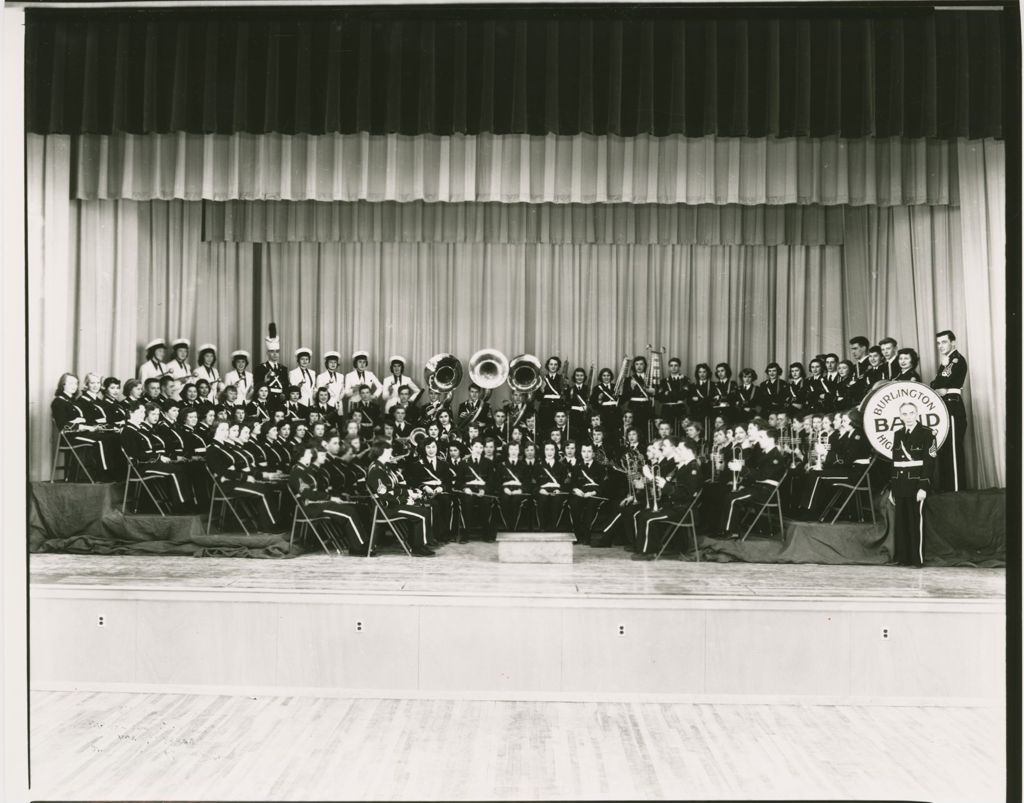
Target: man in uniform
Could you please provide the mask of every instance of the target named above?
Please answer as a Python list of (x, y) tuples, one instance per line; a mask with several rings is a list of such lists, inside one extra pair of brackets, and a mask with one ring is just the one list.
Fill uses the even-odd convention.
[(537, 418), (537, 425), (540, 432), (546, 432), (551, 428), (556, 410), (563, 410), (564, 400), (564, 377), (560, 372), (562, 363), (560, 358), (553, 356), (546, 361), (546, 372), (542, 379), (541, 385), (535, 392), (535, 399), (538, 403)]
[(307, 347), (301, 347), (294, 351), (298, 366), (289, 372), (289, 385), (299, 388), (300, 394), (298, 401), (308, 407), (313, 403), (313, 392), (316, 386), (316, 373), (311, 367), (312, 350)]
[(966, 486), (964, 439), (967, 426), (967, 418), (962, 395), (968, 372), (967, 361), (957, 349), (956, 336), (951, 330), (943, 330), (936, 335), (940, 361), (936, 376), (930, 384), (943, 399), (950, 414), (950, 433), (938, 454), (939, 486), (943, 491), (958, 491)]
[(935, 432), (919, 423), (919, 412), (915, 402), (907, 401), (900, 405), (899, 414), (904, 426), (893, 432), (892, 460), (894, 473), (889, 497), (895, 506), (894, 535), (895, 545), (893, 558), (898, 565), (919, 567), (923, 565), (923, 505), (931, 486), (930, 479), (936, 454)]
[(898, 343), (894, 338), (887, 336), (880, 340), (878, 344), (882, 357), (882, 378), (885, 380), (893, 380), (900, 372), (897, 362)]
[(463, 432), (472, 424), (476, 424), (482, 431), (490, 422), (490, 411), (489, 404), (481, 399), (481, 389), (475, 383), (468, 386), (469, 399), (459, 404), (457, 416), (457, 424)]
[(285, 390), (289, 383), (289, 372), (286, 366), (279, 362), (280, 350), (280, 344), (275, 323), (271, 322), (268, 328), (268, 336), (265, 340), (267, 360), (257, 365), (254, 374), (255, 386), (267, 385), (270, 391), (270, 398), (276, 401), (283, 401)]
[(528, 412), (528, 408), (521, 391), (513, 391), (512, 397), (511, 401), (506, 404), (506, 414), (510, 427), (525, 426)]
[(661, 537), (666, 537), (671, 531), (670, 527), (663, 524), (656, 531), (651, 526), (658, 522), (672, 523), (680, 520), (692, 503), (694, 498), (703, 486), (703, 477), (699, 463), (691, 447), (685, 440), (681, 441), (673, 438), (665, 448), (666, 454), (675, 462), (670, 476), (664, 475), (655, 478), (660, 495), (658, 512), (641, 507), (633, 514), (633, 542), (636, 548), (632, 560), (653, 560), (662, 544)]
[(374, 399), (369, 385), (362, 385), (358, 390), (359, 397), (351, 406), (351, 412), (361, 412), (360, 426), (363, 439), (369, 439), (372, 435), (374, 427), (382, 423), (382, 417), (378, 406)]
[(581, 438), (586, 433), (589, 389), (586, 384), (586, 370), (577, 367), (572, 374), (572, 381), (567, 390), (567, 400), (569, 423), (569, 430), (573, 438)]
[(762, 455), (752, 467), (744, 466), (741, 476), (742, 485), (736, 490), (728, 493), (729, 504), (722, 509), (726, 514), (723, 530), (733, 538), (739, 537), (737, 533), (740, 507), (745, 504), (760, 504), (767, 500), (778, 488), (787, 471), (788, 462), (776, 446), (779, 434), (777, 429), (769, 428), (758, 432)]
[(848, 341), (850, 348), (851, 361), (854, 363), (855, 370), (855, 374), (858, 379), (864, 377), (867, 367), (867, 353), (870, 343), (866, 337), (862, 336), (855, 336)]
[(673, 433), (677, 432), (680, 423), (686, 415), (686, 400), (689, 390), (689, 379), (681, 372), (681, 359), (674, 357), (668, 361), (668, 375), (662, 378), (658, 387), (656, 397), (661, 404), (661, 418), (669, 423)]

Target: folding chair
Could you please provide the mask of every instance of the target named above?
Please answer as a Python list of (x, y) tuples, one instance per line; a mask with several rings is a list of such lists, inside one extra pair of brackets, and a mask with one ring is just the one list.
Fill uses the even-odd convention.
[(289, 548), (293, 545), (297, 529), (301, 540), (310, 530), (323, 549), (325, 553), (330, 554), (330, 550), (325, 539), (317, 528), (317, 524), (323, 524), (337, 554), (342, 555), (340, 547), (331, 527), (329, 517), (326, 513), (310, 515), (302, 502), (295, 494), (289, 485), (288, 491), (294, 506), (294, 510), (289, 538)]
[(680, 528), (685, 528), (691, 530), (696, 559), (699, 563), (701, 559), (697, 533), (694, 512), (703, 492), (703, 487), (697, 491), (688, 507), (677, 522), (658, 522), (664, 526), (672, 525), (672, 530), (665, 539), (661, 548), (655, 556), (655, 560), (659, 560), (674, 538)]
[[(159, 483), (164, 477), (156, 476), (145, 477), (131, 458), (122, 449), (127, 465), (124, 495), (122, 501), (122, 512), (126, 514), (129, 512), (127, 507), (132, 487), (134, 486), (133, 506), (131, 512), (138, 513), (139, 487), (145, 491), (158, 513), (162, 516), (166, 515), (160, 502), (149, 486), (150, 481)], [(157, 490), (162, 497), (162, 492), (158, 483)]]
[(855, 482), (835, 482), (834, 486), (836, 490), (826, 507), (819, 521), (824, 522), (827, 517), (829, 511), (842, 495), (844, 490), (848, 491), (841, 505), (829, 524), (835, 524), (851, 500), (856, 503), (858, 519), (864, 522), (863, 507), (860, 494), (865, 492), (867, 496), (867, 505), (871, 515), (872, 525), (876, 523), (873, 494), (871, 484), (870, 473), (877, 459), (877, 455), (870, 458), (860, 475)]
[(407, 541), (400, 531), (397, 525), (402, 524), (406, 519), (402, 516), (388, 516), (377, 498), (371, 495), (371, 499), (374, 506), (374, 510), (367, 550), (367, 557), (372, 553), (379, 525), (385, 523), (407, 555), (411, 557), (412, 553)]
[[(53, 422), (53, 428), (56, 433), (55, 444), (55, 450), (51, 466), (50, 483), (55, 482), (56, 471), (60, 470), (64, 472), (63, 481), (70, 482), (68, 454), (74, 459), (72, 467), (83, 472), (90, 485), (95, 483), (83, 459), (78, 453), (79, 448), (87, 450), (92, 448), (92, 444), (72, 444), (67, 431), (57, 428), (56, 422)], [(63, 463), (58, 462), (63, 454), (64, 459)]]
[[(765, 511), (770, 510), (776, 512), (778, 516), (780, 539), (785, 533), (780, 490), (780, 489), (788, 474), (788, 470), (774, 487), (769, 495), (763, 503), (761, 503), (753, 520), (743, 534), (740, 540), (744, 542)], [(774, 522), (773, 517), (768, 517), (769, 529), (769, 534), (774, 534)]]
[(539, 516), (536, 499), (532, 494), (523, 494), (520, 500), (516, 513), (516, 518), (513, 526), (513, 530), (518, 530), (519, 524), (525, 507), (529, 505), (532, 510), (536, 529), (539, 530), (540, 527)]
[(223, 531), (224, 525), (225, 509), (229, 510), (241, 527), (244, 534), (248, 536), (250, 534), (241, 515), (232, 502), (237, 502), (241, 508), (242, 503), (250, 501), (229, 495), (218, 481), (208, 466), (205, 466), (207, 473), (212, 483), (210, 494), (210, 506), (206, 526), (206, 535), (210, 534), (216, 505), (220, 505), (220, 526)]
[[(471, 528), (467, 526), (464, 515), (461, 500), (470, 495), (460, 491), (452, 494), (453, 502), (453, 515), (454, 517), (456, 501), (458, 504), (458, 518), (460, 526), (460, 533), (466, 533), (472, 529), (479, 530), (482, 528), (477, 527)], [(497, 510), (503, 524), (507, 529), (507, 527), (498, 497), (489, 495), (482, 497), (491, 500), (491, 506), (488, 512), (489, 515), (493, 515), (494, 510)]]

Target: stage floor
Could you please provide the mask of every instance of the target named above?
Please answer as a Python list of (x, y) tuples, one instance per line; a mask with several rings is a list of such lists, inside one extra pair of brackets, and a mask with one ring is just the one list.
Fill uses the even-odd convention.
[(163, 556), (118, 556), (38, 554), (30, 555), (30, 583), (37, 587), (103, 587), (121, 589), (183, 589), (229, 591), (308, 592), (362, 595), (512, 597), (588, 599), (615, 597), (656, 598), (806, 599), (1000, 601), (1005, 598), (1005, 569), (936, 567), (917, 569), (889, 566), (866, 566), (692, 562), (669, 559), (653, 562), (631, 561), (622, 548), (596, 549), (576, 545), (572, 565), (498, 564), (496, 543), (475, 543), (444, 545), (434, 559), (409, 558), (399, 554), (387, 554), (371, 559), (310, 554), (289, 560), (268, 560)]

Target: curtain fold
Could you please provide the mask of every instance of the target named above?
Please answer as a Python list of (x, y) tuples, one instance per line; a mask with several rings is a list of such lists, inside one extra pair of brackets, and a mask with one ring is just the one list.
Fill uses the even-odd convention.
[(539, 203), (616, 203), (892, 205), (957, 203), (956, 145), (942, 140), (888, 138), (690, 138), (679, 135), (662, 137), (482, 135), (476, 136), (322, 135), (204, 135), (179, 133), (162, 135), (86, 135), (75, 138), (74, 198), (84, 199), (392, 201)]
[(431, 354), (449, 350), (464, 360), (480, 348), (496, 347), (511, 357), (523, 352), (566, 357), (575, 365), (617, 368), (624, 354), (641, 353), (646, 343), (662, 344), (682, 360), (688, 374), (698, 362), (729, 360), (736, 370), (750, 364), (760, 375), (769, 360), (803, 359), (819, 352), (840, 349), (846, 338), (841, 248), (830, 246), (729, 246), (440, 243), (272, 243), (264, 245), (262, 324), (277, 322), (284, 353), (306, 344), (318, 356), (328, 349), (340, 349), (344, 359), (356, 348), (369, 350), (374, 370), (386, 370), (387, 355), (398, 353), (409, 359), (415, 377)]
[(758, 206), (590, 204), (522, 204), (466, 203), (457, 204), (340, 202), (204, 202), (203, 206), (203, 239), (212, 242), (439, 242), (751, 245), (842, 245), (845, 206)]
[(29, 9), (26, 15), (27, 127), (33, 133), (236, 133), (481, 133), (770, 136), (1002, 137), (1003, 40), (1015, 29), (1014, 18), (1001, 11), (900, 10), (899, 14), (859, 11), (855, 16), (770, 18), (692, 9), (621, 9), (614, 12), (492, 9), (480, 16), (465, 10), (352, 9), (226, 12), (188, 10), (105, 13)]

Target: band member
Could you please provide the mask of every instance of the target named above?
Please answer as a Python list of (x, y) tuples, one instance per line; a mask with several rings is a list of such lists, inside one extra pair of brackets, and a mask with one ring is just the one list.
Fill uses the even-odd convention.
[(834, 403), (836, 408), (841, 410), (858, 405), (865, 395), (867, 388), (865, 381), (856, 377), (854, 364), (849, 360), (843, 360), (838, 364), (837, 375), (838, 380), (834, 388)]
[(931, 385), (943, 399), (950, 414), (950, 432), (938, 454), (939, 486), (944, 491), (958, 491), (966, 487), (966, 478), (963, 442), (968, 423), (962, 395), (968, 372), (967, 361), (957, 348), (955, 333), (949, 330), (944, 330), (935, 335), (939, 354), (939, 367)]
[(894, 559), (898, 565), (919, 567), (923, 565), (923, 506), (931, 485), (933, 462), (937, 454), (935, 443), (935, 433), (929, 428), (919, 423), (919, 412), (915, 402), (907, 401), (900, 405), (899, 414), (904, 426), (893, 431), (892, 459), (894, 472), (889, 497), (895, 506), (894, 535), (895, 540)]
[(788, 467), (784, 457), (777, 447), (778, 430), (767, 429), (759, 432), (760, 444), (763, 454), (760, 460), (752, 467), (742, 469), (741, 486), (736, 490), (730, 492), (725, 520), (722, 524), (721, 530), (734, 538), (738, 538), (738, 525), (740, 508), (746, 504), (759, 504), (764, 502), (779, 486), (786, 473)]
[(568, 504), (572, 519), (574, 532), (577, 543), (590, 545), (591, 530), (600, 508), (607, 500), (605, 487), (607, 482), (607, 471), (606, 467), (594, 461), (594, 450), (592, 444), (584, 443), (580, 448), (580, 460), (571, 470), (567, 483), (570, 492)]
[(390, 518), (400, 519), (403, 524), (407, 525), (412, 554), (418, 557), (431, 557), (437, 554), (426, 545), (432, 538), (430, 523), (431, 510), (428, 506), (420, 503), (421, 495), (416, 491), (411, 492), (403, 487), (393, 468), (393, 448), (383, 440), (378, 439), (373, 442), (370, 452), (371, 463), (367, 471), (366, 484), (368, 491), (381, 506)]
[(668, 360), (668, 374), (661, 379), (656, 396), (661, 405), (660, 414), (662, 419), (669, 422), (673, 432), (677, 432), (680, 423), (687, 414), (687, 399), (689, 392), (689, 378), (682, 373), (680, 358), (674, 357)]
[(162, 338), (157, 338), (150, 341), (145, 348), (146, 355), (145, 360), (139, 367), (137, 375), (140, 382), (153, 378), (159, 379), (167, 370), (164, 361), (166, 350), (166, 341)]
[(863, 378), (869, 390), (876, 383), (887, 380), (887, 368), (880, 346), (873, 346), (868, 349), (867, 358), (867, 367)]
[(897, 362), (898, 342), (893, 338), (887, 336), (879, 341), (878, 345), (883, 359), (882, 368), (883, 379), (888, 380), (894, 380), (899, 372)]
[(829, 353), (825, 355), (825, 371), (824, 378), (834, 392), (840, 380), (838, 372), (839, 358), (835, 353)]
[[(345, 377), (339, 370), (340, 354), (336, 351), (331, 350), (324, 353), (323, 357), (325, 370), (317, 375), (315, 389), (327, 388), (329, 392), (329, 404), (335, 407), (339, 413), (344, 414), (342, 401), (345, 389)], [(314, 401), (317, 396), (314, 392)]]
[(517, 531), (523, 523), (522, 512), (525, 501), (535, 500), (533, 487), (535, 466), (527, 464), (520, 456), (520, 443), (510, 442), (507, 446), (507, 459), (496, 466), (497, 484), (500, 489), (499, 501), (506, 526)]
[(174, 513), (186, 513), (186, 500), (193, 498), (185, 467), (164, 451), (163, 442), (153, 434), (152, 428), (160, 416), (160, 407), (150, 403), (139, 403), (130, 411), (129, 419), (121, 433), (121, 447), (143, 477), (154, 477), (164, 479), (164, 496)]
[(247, 402), (253, 395), (255, 386), (253, 373), (247, 370), (250, 358), (249, 352), (243, 350), (235, 350), (231, 355), (232, 369), (224, 375), (224, 387), (234, 387), (237, 392), (237, 398), (243, 403)]
[(420, 420), (425, 421), (438, 421), (442, 411), (447, 412), (450, 419), (452, 414), (449, 395), (428, 387), (427, 397), (427, 401), (423, 408), (420, 416)]
[(292, 387), (297, 387), (299, 391), (298, 402), (305, 406), (311, 405), (313, 400), (313, 394), (317, 386), (315, 370), (311, 367), (312, 351), (309, 347), (300, 347), (293, 352), (297, 362), (297, 367), (291, 370), (288, 375), (288, 386), (286, 393)]
[(898, 350), (895, 358), (895, 373), (891, 378), (898, 381), (915, 381), (920, 382), (921, 378), (918, 372), (919, 357), (915, 349), (906, 347)]
[(465, 432), (472, 423), (482, 430), (485, 426), (489, 426), (491, 416), (489, 403), (481, 399), (481, 389), (475, 383), (469, 385), (468, 392), (469, 398), (459, 405), (457, 416), (458, 425)]
[(740, 373), (740, 381), (733, 400), (733, 412), (736, 419), (743, 422), (748, 422), (758, 414), (758, 398), (757, 373), (751, 368), (743, 368)]
[(541, 530), (551, 531), (555, 528), (565, 500), (565, 485), (568, 473), (564, 464), (558, 461), (556, 444), (548, 440), (543, 447), (543, 459), (537, 466), (533, 484), (537, 492), (537, 510)]
[(549, 432), (549, 438), (559, 446), (559, 452), (564, 451), (565, 445), (573, 439), (573, 435), (570, 429), (568, 416), (565, 411), (560, 410), (555, 413), (552, 427)]
[(812, 520), (818, 517), (834, 492), (835, 482), (855, 482), (871, 459), (871, 447), (860, 428), (861, 424), (860, 414), (855, 409), (841, 413), (840, 427), (832, 439), (820, 472), (813, 472), (806, 477), (799, 511)]
[(689, 419), (700, 422), (705, 432), (711, 430), (711, 402), (712, 391), (711, 368), (706, 362), (697, 365), (694, 372), (696, 381), (690, 386), (689, 405)]
[(859, 379), (864, 378), (867, 368), (867, 351), (870, 345), (869, 340), (863, 336), (855, 336), (848, 341), (850, 348), (850, 358), (854, 365), (854, 370), (855, 376)]
[(350, 443), (342, 440), (337, 430), (332, 430), (324, 434), (315, 463), (322, 468), (329, 481), (328, 492), (334, 496), (334, 512), (328, 514), (337, 518), (345, 533), (345, 539), (351, 550), (360, 555), (365, 555), (369, 537), (363, 506), (350, 497), (358, 491), (358, 481), (362, 478), (362, 474), (353, 468), (354, 452)]
[(268, 385), (259, 385), (256, 389), (253, 399), (245, 406), (246, 418), (256, 421), (264, 422), (272, 419), (273, 415), (273, 410), (279, 406), (271, 400), (270, 389)]
[(450, 465), (439, 456), (439, 443), (433, 437), (427, 437), (421, 445), (423, 457), (410, 465), (410, 482), (414, 482), (423, 494), (423, 498), (431, 507), (435, 538), (442, 544), (451, 540), (453, 529), (453, 509), (451, 493), (456, 477)]
[(787, 384), (785, 398), (786, 412), (794, 419), (802, 417), (807, 412), (807, 390), (804, 366), (798, 362), (792, 362), (789, 367), (790, 380)]
[(268, 327), (268, 335), (265, 340), (267, 360), (257, 365), (254, 374), (254, 381), (256, 386), (267, 385), (272, 399), (283, 400), (285, 389), (289, 384), (289, 370), (285, 365), (279, 362), (280, 352), (280, 343), (275, 323), (271, 322)]
[(506, 408), (503, 408), (494, 410), (493, 417), (493, 421), (487, 432), (488, 435), (495, 438), (499, 453), (503, 453), (507, 444), (512, 441), (513, 433), (517, 429), (507, 420)]
[(371, 399), (379, 399), (383, 393), (382, 384), (373, 372), (368, 369), (368, 353), (364, 350), (358, 350), (352, 353), (353, 370), (344, 375), (344, 395), (351, 405), (360, 395), (362, 386), (367, 386), (370, 390)]
[(782, 367), (776, 362), (771, 362), (766, 367), (764, 380), (759, 387), (758, 407), (760, 415), (764, 416), (785, 411), (788, 392), (786, 384), (782, 379)]
[(614, 377), (612, 371), (607, 368), (601, 368), (598, 377), (599, 381), (591, 393), (590, 402), (591, 408), (599, 412), (601, 419), (601, 426), (611, 437), (615, 437), (619, 431), (621, 420), (619, 413), (619, 398), (615, 395), (614, 384)]
[(638, 509), (632, 517), (633, 533), (636, 554), (631, 557), (635, 560), (652, 560), (661, 548), (663, 538), (671, 531), (665, 524), (655, 527), (658, 523), (678, 521), (690, 507), (703, 484), (702, 473), (695, 454), (687, 442), (672, 439), (665, 451), (673, 463), (669, 473), (653, 478), (660, 494), (658, 510)]
[[(491, 509), (495, 500), (494, 490), (497, 483), (494, 464), (483, 457), (484, 443), (478, 438), (471, 442), (469, 456), (459, 463), (456, 485), (460, 494), (460, 501), (464, 523), (467, 529), (479, 528), (485, 540), (490, 541), (494, 540), (496, 532), (491, 515)], [(464, 542), (464, 537), (460, 537), (460, 542)]]
[(550, 429), (556, 410), (563, 409), (565, 392), (565, 380), (561, 372), (562, 362), (560, 358), (553, 356), (546, 361), (546, 372), (542, 379), (541, 387), (535, 392), (534, 397), (538, 404), (537, 415), (537, 424), (542, 432)]
[(190, 341), (185, 338), (176, 338), (171, 344), (172, 359), (167, 362), (164, 366), (165, 372), (182, 381), (189, 379), (192, 375), (192, 369), (188, 362), (190, 346)]
[[(281, 409), (284, 413), (285, 418), (292, 421), (308, 418), (311, 408), (301, 401), (302, 395), (302, 387), (292, 384), (287, 389), (287, 400)], [(322, 419), (327, 420), (327, 414), (333, 415), (333, 408), (325, 401), (323, 410), (318, 410)]]
[(572, 380), (566, 390), (566, 405), (568, 409), (569, 428), (573, 437), (581, 437), (587, 428), (587, 419), (590, 390), (587, 386), (587, 372), (581, 368), (576, 368), (572, 373)]
[(327, 453), (311, 445), (302, 445), (294, 449), (294, 465), (289, 473), (288, 485), (307, 513), (313, 515), (322, 514), (328, 516), (331, 523), (341, 528), (350, 556), (367, 556), (368, 537), (361, 513), (354, 504), (346, 502), (329, 487), (324, 487), (322, 475), (313, 469), (324, 465), (328, 458)]
[(379, 407), (374, 399), (369, 385), (362, 385), (358, 391), (358, 399), (352, 402), (350, 416), (357, 414), (361, 417), (360, 421), (361, 433), (364, 438), (369, 438), (375, 427), (382, 423), (383, 419)]
[(656, 390), (648, 386), (646, 376), (648, 366), (646, 358), (642, 356), (638, 356), (633, 359), (632, 369), (624, 387), (623, 396), (627, 410), (633, 414), (633, 424), (639, 431), (647, 436), (649, 422), (653, 413), (653, 407)]
[(404, 369), (406, 365), (405, 357), (398, 355), (394, 355), (389, 358), (389, 374), (382, 383), (382, 398), (384, 402), (384, 412), (388, 413), (400, 400), (398, 391), (402, 388), (407, 388), (410, 394), (407, 402), (414, 402), (422, 391), (414, 381), (404, 374)]
[(339, 419), (338, 409), (335, 405), (331, 403), (331, 390), (329, 386), (319, 386), (314, 393), (314, 402), (305, 415), (300, 418), (307, 418), (311, 413), (315, 412), (321, 420), (323, 420), (332, 426), (336, 426)]
[[(121, 383), (117, 377), (108, 377), (103, 380), (102, 385), (103, 390), (101, 403), (107, 423), (112, 426), (121, 427), (127, 419), (127, 413), (124, 405), (125, 399), (121, 394)], [(129, 379), (133, 389), (138, 386), (137, 380)]]
[(206, 380), (209, 386), (207, 394), (201, 398), (205, 401), (215, 405), (217, 398), (223, 389), (223, 381), (216, 365), (217, 355), (216, 345), (206, 343), (199, 347), (197, 358), (197, 365), (193, 372), (193, 378)]
[(265, 483), (259, 481), (264, 473), (255, 470), (248, 457), (236, 444), (235, 439), (240, 436), (241, 428), (236, 424), (222, 422), (216, 425), (212, 443), (208, 446), (206, 458), (209, 469), (226, 493), (252, 502), (260, 531), (271, 533), (282, 531), (274, 515), (269, 497), (273, 490)]
[(808, 363), (809, 375), (805, 394), (807, 411), (814, 413), (830, 413), (834, 411), (834, 395), (832, 387), (825, 378), (823, 361), (816, 357)]
[(112, 475), (108, 476), (111, 466), (107, 459), (106, 450), (98, 434), (99, 424), (89, 424), (84, 409), (85, 404), (76, 399), (79, 383), (78, 378), (70, 373), (65, 373), (60, 376), (51, 406), (51, 413), (56, 428), (64, 433), (68, 441), (90, 473), (99, 475), (96, 479), (103, 481), (115, 479)]
[(393, 429), (394, 436), (397, 440), (408, 441), (410, 438), (414, 429), (411, 423), (406, 418), (408, 409), (405, 405), (399, 404), (392, 407), (392, 419), (384, 419), (390, 421)]
[(526, 401), (522, 392), (517, 390), (512, 393), (511, 399), (503, 406), (510, 427), (524, 427), (527, 414), (531, 411)]
[(736, 384), (732, 379), (732, 368), (726, 361), (716, 364), (715, 371), (716, 378), (712, 385), (711, 398), (712, 415), (720, 415), (725, 423), (731, 422), (733, 411), (732, 406), (737, 390)]

